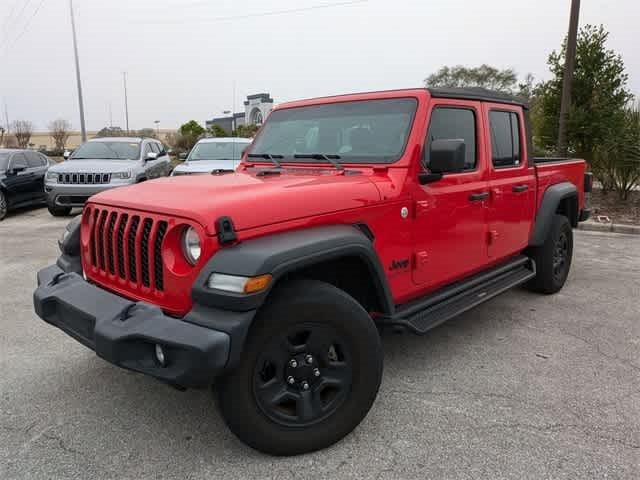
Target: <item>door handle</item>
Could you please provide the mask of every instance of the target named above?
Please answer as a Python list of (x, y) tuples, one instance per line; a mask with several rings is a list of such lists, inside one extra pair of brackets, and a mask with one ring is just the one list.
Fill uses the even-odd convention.
[(485, 200), (490, 197), (489, 196), (489, 192), (483, 192), (479, 193), (473, 193), (469, 195), (469, 200), (472, 201), (481, 201)]
[(512, 187), (512, 191), (516, 193), (519, 193), (524, 192), (528, 190), (529, 186), (525, 184), (521, 185), (516, 185)]

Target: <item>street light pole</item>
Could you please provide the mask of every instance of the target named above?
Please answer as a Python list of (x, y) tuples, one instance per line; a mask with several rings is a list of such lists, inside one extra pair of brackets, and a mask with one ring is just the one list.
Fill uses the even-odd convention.
[(559, 123), (558, 144), (558, 152), (560, 156), (567, 156), (568, 152), (567, 127), (572, 95), (572, 85), (574, 72), (577, 43), (577, 35), (579, 19), (580, 0), (572, 0), (568, 35), (567, 40), (562, 92)]
[(123, 72), (124, 87), (125, 109), (126, 128), (127, 136), (129, 133), (129, 116), (128, 107), (127, 86), (127, 72)]
[(87, 137), (85, 123), (83, 98), (80, 71), (77, 42), (75, 23), (74, 17), (73, 0), (69, 0), (69, 4), (71, 21), (73, 42), (75, 60), (76, 74), (77, 85), (79, 104), (80, 121), (82, 141), (87, 142)]

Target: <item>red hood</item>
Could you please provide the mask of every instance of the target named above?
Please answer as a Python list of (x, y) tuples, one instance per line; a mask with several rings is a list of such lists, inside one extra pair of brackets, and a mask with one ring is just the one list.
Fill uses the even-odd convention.
[(379, 201), (381, 196), (373, 182), (366, 175), (344, 175), (329, 173), (306, 175), (285, 173), (260, 177), (244, 172), (217, 176), (207, 175), (180, 176), (160, 179), (106, 191), (92, 197), (91, 202), (105, 205), (152, 212), (191, 219), (200, 223), (211, 235), (215, 234), (214, 220), (222, 216), (230, 216), (233, 220), (236, 230), (243, 230), (286, 221), (366, 206)]

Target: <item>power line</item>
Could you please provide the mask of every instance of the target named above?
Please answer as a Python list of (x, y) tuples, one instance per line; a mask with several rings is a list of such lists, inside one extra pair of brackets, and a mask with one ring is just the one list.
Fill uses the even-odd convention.
[[(160, 24), (196, 23), (211, 23), (245, 19), (288, 14), (314, 10), (325, 9), (351, 5), (366, 3), (370, 0), (353, 0), (328, 4), (322, 4), (313, 6), (273, 11), (249, 14), (221, 17), (199, 18), (188, 20), (173, 20), (159, 21), (145, 20), (135, 23)], [(205, 4), (211, 5), (209, 2), (195, 2), (189, 6), (197, 6)]]
[(18, 42), (27, 31), (33, 20), (37, 15), (41, 9), (45, 2), (45, 0), (41, 0), (41, 1), (36, 8), (25, 24), (23, 29), (20, 33), (14, 40), (13, 42), (7, 44), (5, 51), (5, 54)]
[(3, 29), (5, 29), (9, 23), (12, 17), (14, 12), (16, 11), (16, 7), (20, 4), (20, 0), (16, 0), (8, 15), (3, 22)]
[[(32, 1), (33, 0), (28, 0), (26, 1), (25, 1), (22, 8), (18, 14), (15, 19), (15, 23), (17, 24), (22, 16), (26, 9)], [(9, 39), (9, 29), (7, 28), (3, 36), (3, 43)], [(14, 9), (15, 11), (15, 6)]]

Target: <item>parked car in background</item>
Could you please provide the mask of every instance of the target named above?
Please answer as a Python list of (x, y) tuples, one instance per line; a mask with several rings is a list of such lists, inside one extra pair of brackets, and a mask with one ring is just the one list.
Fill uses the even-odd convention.
[(50, 213), (55, 216), (68, 215), (73, 207), (82, 207), (90, 196), (105, 190), (137, 183), (169, 175), (171, 171), (170, 159), (163, 144), (159, 141), (151, 138), (127, 137), (109, 137), (89, 140), (69, 155), (65, 152), (66, 161), (50, 168), (47, 172), (44, 189), (47, 195), (47, 203)]
[(251, 139), (241, 138), (209, 138), (200, 140), (190, 152), (185, 162), (177, 166), (172, 173), (173, 176), (195, 174), (201, 174), (215, 172), (234, 171), (240, 162), (243, 152), (251, 143)]
[(44, 203), (46, 199), (44, 188), (44, 180), (45, 174), (51, 163), (50, 159), (41, 153), (29, 150), (7, 149), (0, 149), (0, 221), (5, 217), (9, 209), (24, 206)]

